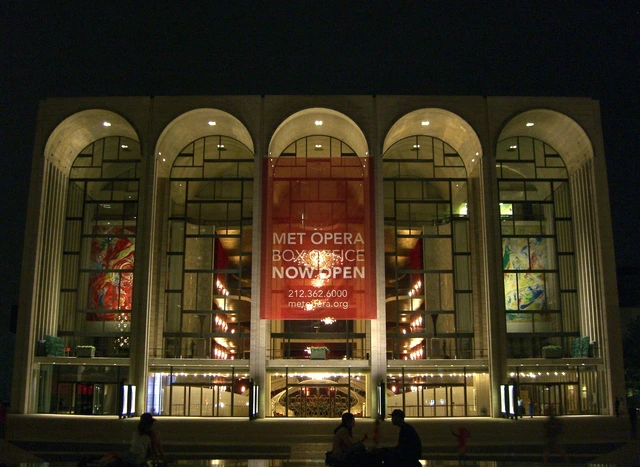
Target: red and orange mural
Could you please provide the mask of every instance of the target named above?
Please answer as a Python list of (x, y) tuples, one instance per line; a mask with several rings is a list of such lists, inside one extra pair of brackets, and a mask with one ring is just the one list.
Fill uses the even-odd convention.
[(117, 312), (130, 311), (132, 307), (132, 295), (135, 249), (135, 227), (107, 226), (95, 226), (93, 233), (97, 236), (92, 239), (90, 256), (91, 268), (96, 271), (105, 271), (90, 274), (89, 285), (88, 310), (113, 310), (113, 313), (87, 313), (87, 321), (116, 321)]

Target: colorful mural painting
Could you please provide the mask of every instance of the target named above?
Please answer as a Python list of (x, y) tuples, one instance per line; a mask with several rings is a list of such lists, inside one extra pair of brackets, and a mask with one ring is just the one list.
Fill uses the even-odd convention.
[(528, 243), (526, 238), (505, 238), (502, 240), (503, 244), (503, 270), (524, 270), (529, 269), (529, 250)]
[[(530, 270), (541, 270), (549, 268), (549, 239), (540, 237), (530, 238), (503, 238), (503, 270), (508, 271), (529, 271), (520, 273), (504, 273), (505, 307), (507, 311), (538, 311), (547, 309), (545, 274), (533, 272)], [(527, 313), (507, 313), (507, 320), (515, 322), (530, 321), (532, 317)]]
[[(94, 271), (105, 271), (91, 273), (89, 279), (88, 310), (131, 310), (135, 248), (135, 227), (101, 225), (94, 227), (91, 245), (90, 266)], [(87, 313), (87, 321), (117, 321), (118, 313)]]

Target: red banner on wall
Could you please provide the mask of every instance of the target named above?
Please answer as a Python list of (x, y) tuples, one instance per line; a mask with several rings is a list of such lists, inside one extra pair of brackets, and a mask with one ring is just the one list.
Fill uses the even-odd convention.
[(372, 189), (372, 165), (370, 159), (357, 157), (309, 158), (281, 156), (267, 159), (265, 166), (263, 205), (263, 230), (261, 302), (261, 319), (376, 319), (374, 211)]

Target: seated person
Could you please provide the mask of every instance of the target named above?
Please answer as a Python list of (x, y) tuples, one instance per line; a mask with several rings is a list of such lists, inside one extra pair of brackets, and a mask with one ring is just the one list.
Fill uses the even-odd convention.
[(353, 427), (355, 424), (355, 416), (351, 413), (347, 412), (342, 415), (341, 424), (334, 430), (334, 434), (332, 451), (327, 453), (326, 463), (330, 465), (339, 466), (346, 466), (357, 465), (358, 457), (366, 452), (362, 441), (367, 439), (366, 433), (361, 441), (354, 442), (352, 432)]
[(150, 413), (145, 413), (141, 415), (137, 428), (132, 435), (132, 441), (129, 450), (125, 452), (115, 452), (109, 453), (102, 457), (97, 463), (100, 465), (112, 465), (116, 466), (135, 465), (146, 465), (147, 461), (152, 459), (157, 462), (167, 463), (159, 439), (158, 435), (152, 428), (155, 420)]
[(384, 454), (384, 466), (403, 467), (419, 466), (422, 455), (422, 446), (421, 441), (414, 427), (404, 421), (405, 415), (403, 411), (399, 409), (395, 409), (391, 414), (392, 424), (399, 427), (399, 433), (397, 445), (394, 447), (386, 450)]

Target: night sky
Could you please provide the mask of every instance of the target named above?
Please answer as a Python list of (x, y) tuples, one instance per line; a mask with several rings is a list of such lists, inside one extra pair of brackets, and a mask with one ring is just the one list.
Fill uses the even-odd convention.
[(465, 2), (459, 1), (363, 2), (291, 1), (111, 2), (4, 1), (0, 4), (0, 151), (3, 194), (0, 198), (1, 281), (4, 298), (0, 303), (0, 337), (8, 321), (11, 306), (17, 304), (29, 178), (38, 101), (46, 97), (157, 95), (264, 94), (371, 94), (583, 96), (600, 100), (610, 189), (617, 265), (637, 267), (640, 256), (637, 234), (640, 222), (640, 102), (640, 2), (608, 1)]

